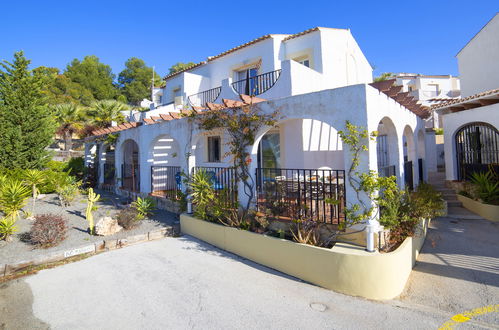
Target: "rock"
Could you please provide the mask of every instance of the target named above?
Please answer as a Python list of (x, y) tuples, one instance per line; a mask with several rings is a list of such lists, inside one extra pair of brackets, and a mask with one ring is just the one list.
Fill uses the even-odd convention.
[(122, 228), (119, 224), (118, 225), (117, 219), (113, 219), (110, 217), (104, 217), (100, 219), (99, 220), (95, 227), (96, 234), (102, 236), (108, 236), (116, 233), (123, 229)]
[(36, 196), (37, 197), (35, 198), (40, 200), (45, 198), (46, 196), (46, 194), (39, 194)]

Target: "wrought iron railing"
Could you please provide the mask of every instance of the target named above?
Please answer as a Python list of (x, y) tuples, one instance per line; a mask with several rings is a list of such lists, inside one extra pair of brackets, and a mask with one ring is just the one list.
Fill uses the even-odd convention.
[(232, 86), (237, 93), (240, 94), (253, 95), (253, 96), (261, 94), (273, 87), (276, 82), (279, 78), (281, 73), (281, 69), (265, 73), (252, 77), (237, 81), (232, 83)]
[(154, 196), (163, 197), (173, 200), (178, 200), (180, 197), (180, 193), (182, 190), (182, 184), (181, 167), (177, 166), (151, 166), (151, 192)]
[(344, 212), (346, 203), (345, 198), (345, 170), (299, 169), (275, 168), (257, 168), (256, 172), (257, 186), (257, 207), (260, 212), (270, 213), (274, 217), (283, 219), (301, 219), (306, 218), (325, 223), (338, 224), (346, 219)]
[(102, 183), (109, 185), (114, 185), (115, 181), (115, 165), (111, 163), (105, 163), (104, 166), (104, 182)]
[(196, 173), (197, 171), (202, 170), (206, 171), (211, 177), (212, 185), (217, 195), (222, 198), (224, 203), (229, 206), (233, 206), (237, 205), (238, 201), (238, 190), (235, 169), (226, 167), (194, 167), (191, 173)]
[(140, 189), (140, 166), (137, 164), (122, 164), (122, 182), (121, 187), (126, 190), (133, 191), (139, 191)]
[(207, 102), (211, 103), (215, 101), (217, 99), (221, 92), (221, 85), (220, 87), (216, 87), (196, 94), (190, 95), (188, 98), (188, 103), (193, 106), (204, 106)]

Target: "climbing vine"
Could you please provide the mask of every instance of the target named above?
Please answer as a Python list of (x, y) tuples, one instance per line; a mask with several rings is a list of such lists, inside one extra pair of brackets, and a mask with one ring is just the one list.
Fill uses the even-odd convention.
[(200, 112), (192, 111), (184, 115), (192, 120), (201, 131), (210, 131), (216, 129), (221, 129), (228, 134), (229, 139), (227, 143), (229, 151), (223, 157), (229, 157), (235, 173), (236, 184), (242, 181), (244, 188), (243, 192), (248, 198), (246, 205), (241, 205), (244, 216), (246, 215), (254, 198), (255, 182), (250, 172), (251, 156), (249, 150), (255, 144), (256, 135), (263, 127), (268, 126), (273, 127), (277, 122), (280, 112), (276, 110), (269, 114), (265, 113), (257, 106), (252, 103), (238, 107), (228, 108), (220, 110), (206, 111)]

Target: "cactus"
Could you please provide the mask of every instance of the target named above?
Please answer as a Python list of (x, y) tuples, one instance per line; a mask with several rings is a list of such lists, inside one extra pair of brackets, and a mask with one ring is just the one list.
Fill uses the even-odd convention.
[(89, 224), (90, 235), (94, 235), (95, 234), (94, 221), (92, 212), (94, 207), (94, 203), (98, 201), (100, 199), (100, 195), (95, 193), (94, 194), (93, 188), (89, 188), (88, 193), (88, 198), (87, 203), (88, 201), (86, 212), (86, 218)]

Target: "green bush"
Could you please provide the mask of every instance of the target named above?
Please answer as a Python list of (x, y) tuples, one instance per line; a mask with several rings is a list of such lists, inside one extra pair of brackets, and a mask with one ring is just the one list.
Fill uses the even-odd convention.
[(5, 179), (0, 189), (0, 208), (7, 217), (11, 217), (17, 220), (19, 215), (19, 211), (25, 206), (30, 195), (31, 191), (23, 182), (15, 179)]
[(152, 213), (156, 207), (154, 200), (148, 197), (144, 198), (138, 197), (136, 201), (133, 202), (131, 206), (136, 210), (138, 214), (137, 217), (138, 220), (141, 220), (153, 214)]
[(12, 236), (16, 231), (17, 233), (17, 226), (15, 226), (17, 219), (13, 217), (6, 217), (0, 219), (0, 239), (2, 239), (8, 241), (11, 235)]
[(487, 171), (489, 172), (483, 173), (476, 172), (472, 174), (471, 179), (472, 183), (476, 185), (477, 191), (477, 197), (487, 204), (499, 205), (499, 182), (495, 178), (491, 171)]

